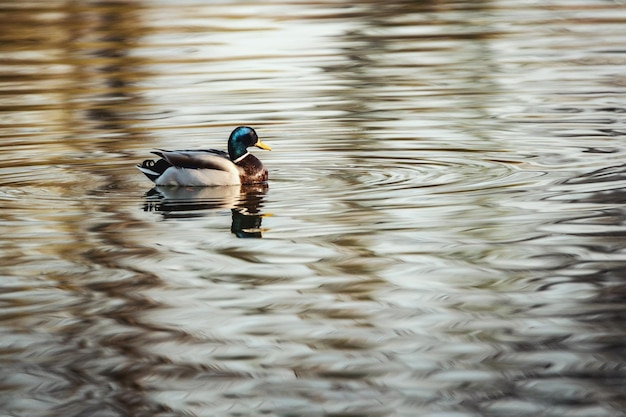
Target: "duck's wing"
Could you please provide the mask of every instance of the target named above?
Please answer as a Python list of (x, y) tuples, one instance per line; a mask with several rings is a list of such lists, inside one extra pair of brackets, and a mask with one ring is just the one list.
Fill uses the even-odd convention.
[(160, 150), (152, 152), (162, 158), (170, 164), (176, 167), (195, 169), (211, 169), (232, 172), (235, 166), (228, 156), (226, 152), (218, 150), (176, 150), (174, 151)]

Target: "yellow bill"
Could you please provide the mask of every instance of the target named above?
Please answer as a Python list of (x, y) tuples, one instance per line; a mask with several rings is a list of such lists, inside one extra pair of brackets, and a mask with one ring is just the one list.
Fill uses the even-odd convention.
[(271, 151), (271, 148), (267, 145), (263, 143), (262, 143), (260, 139), (258, 139), (258, 140), (254, 146), (255, 146), (262, 149), (266, 150)]

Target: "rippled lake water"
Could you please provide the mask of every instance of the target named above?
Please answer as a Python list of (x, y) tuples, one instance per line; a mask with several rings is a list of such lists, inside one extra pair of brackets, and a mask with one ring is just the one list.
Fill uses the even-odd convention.
[[(1, 1), (0, 110), (0, 274), (0, 416), (438, 416), (626, 416), (626, 163), (626, 5), (609, 0), (358, 2), (215, 2), (195, 0), (91, 1)], [(134, 166), (156, 148), (223, 148), (233, 126), (252, 125), (273, 152), (254, 151), (270, 170), (268, 186), (151, 190), (151, 184)]]

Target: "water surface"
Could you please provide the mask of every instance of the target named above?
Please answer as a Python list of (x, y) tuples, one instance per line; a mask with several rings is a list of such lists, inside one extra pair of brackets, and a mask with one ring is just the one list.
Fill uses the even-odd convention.
[[(593, 0), (534, 1), (378, 2), (218, 2), (160, 0), (71, 2), (0, 2), (2, 52), (0, 62), (0, 223), (2, 227), (0, 273), (0, 414), (11, 416), (566, 416), (626, 416), (625, 324), (626, 273), (624, 212), (625, 192), (626, 9), (620, 2)], [(224, 147), (230, 130), (241, 124), (253, 126), (273, 152), (254, 151), (271, 171), (269, 185), (198, 190), (155, 190), (134, 166), (156, 148)]]

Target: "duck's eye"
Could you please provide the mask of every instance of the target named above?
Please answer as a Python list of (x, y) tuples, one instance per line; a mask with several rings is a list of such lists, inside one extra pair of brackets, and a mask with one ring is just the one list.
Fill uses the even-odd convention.
[(246, 135), (247, 142), (251, 145), (254, 145), (258, 140), (258, 139), (257, 135), (253, 132), (251, 132)]

